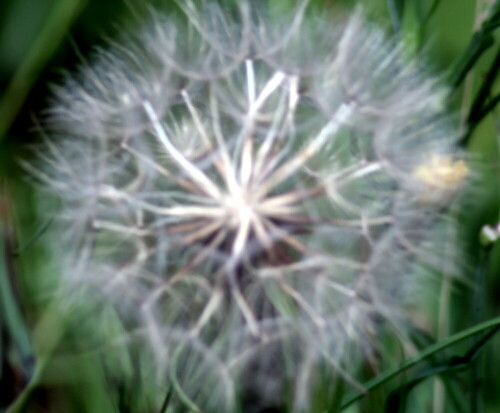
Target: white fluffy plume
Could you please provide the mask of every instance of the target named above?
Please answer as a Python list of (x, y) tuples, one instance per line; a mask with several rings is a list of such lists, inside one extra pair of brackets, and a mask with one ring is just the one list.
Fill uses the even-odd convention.
[(224, 11), (213, 2), (198, 3), (187, 1), (178, 3), (186, 19), (175, 20), (154, 12), (138, 32), (98, 52), (91, 63), (57, 89), (50, 120), (49, 154), (37, 174), (62, 201), (61, 220), (66, 222), (61, 253), (71, 260), (66, 277), (112, 305), (137, 328), (145, 352), (151, 355), (158, 375), (173, 385), (176, 403), (194, 411), (234, 412), (238, 393), (258, 395), (260, 405), (281, 404), (286, 395), (297, 409), (307, 411), (317, 366), (327, 367), (349, 381), (355, 370), (354, 355), (371, 355), (381, 323), (398, 328), (404, 319), (405, 301), (415, 285), (414, 268), (439, 262), (439, 246), (433, 242), (432, 229), (443, 222), (443, 212), (468, 173), (456, 150), (453, 130), (442, 114), (442, 89), (415, 61), (408, 61), (399, 47), (357, 15), (343, 22), (312, 14), (304, 1), (287, 16), (271, 18), (259, 2), (241, 1), (236, 10)]

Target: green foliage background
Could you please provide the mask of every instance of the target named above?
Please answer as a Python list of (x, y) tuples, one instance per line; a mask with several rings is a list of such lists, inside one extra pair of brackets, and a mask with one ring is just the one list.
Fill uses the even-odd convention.
[[(29, 159), (34, 156), (27, 148), (39, 140), (42, 132), (37, 125), (50, 98), (50, 85), (60, 80), (64, 70), (74, 70), (96, 45), (103, 44), (105, 36), (112, 37), (125, 27), (134, 24), (134, 9), (140, 2), (116, 0), (1, 0), (0, 5), (0, 376), (0, 412), (90, 412), (154, 412), (146, 396), (151, 391), (144, 380), (136, 377), (134, 386), (128, 387), (116, 380), (116, 374), (134, 375), (133, 361), (128, 355), (115, 355), (116, 360), (104, 360), (99, 353), (79, 352), (83, 342), (91, 344), (101, 327), (112, 336), (119, 327), (112, 316), (89, 307), (87, 321), (76, 323), (61, 316), (49, 292), (56, 286), (58, 274), (52, 263), (52, 252), (46, 245), (46, 230), (51, 224), (38, 218), (33, 187), (17, 163), (18, 159)], [(331, 395), (335, 384), (327, 379), (318, 393), (317, 411), (374, 412), (500, 412), (500, 334), (495, 335), (500, 315), (500, 241), (483, 247), (478, 240), (482, 226), (500, 223), (499, 174), (500, 119), (495, 109), (500, 61), (500, 1), (456, 0), (312, 0), (320, 7), (347, 9), (363, 4), (372, 19), (406, 42), (409, 51), (422, 54), (435, 74), (444, 74), (452, 89), (449, 101), (450, 109), (462, 115), (465, 148), (477, 170), (474, 195), (460, 216), (461, 232), (465, 246), (463, 255), (469, 266), (462, 277), (469, 282), (456, 284), (442, 298), (439, 308), (430, 308), (426, 336), (420, 339), (422, 354), (405, 362), (404, 356), (383, 360), (381, 367), (386, 375), (367, 374), (369, 393), (347, 407), (355, 392)], [(490, 16), (481, 27), (476, 24), (481, 5), (490, 6)], [(273, 0), (272, 7), (290, 6), (294, 0)], [(171, 0), (155, 0), (154, 5), (168, 9), (172, 7)], [(398, 348), (396, 343), (387, 341), (387, 353)]]

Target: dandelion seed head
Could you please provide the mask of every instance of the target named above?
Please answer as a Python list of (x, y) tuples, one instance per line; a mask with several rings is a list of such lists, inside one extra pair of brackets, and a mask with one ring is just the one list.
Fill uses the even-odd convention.
[(234, 411), (237, 392), (256, 392), (264, 404), (283, 403), (284, 386), (295, 388), (293, 404), (306, 411), (317, 366), (326, 365), (354, 386), (353, 362), (357, 356), (371, 357), (382, 320), (403, 336), (405, 290), (417, 267), (440, 265), (431, 229), (443, 219), (443, 205), (454, 200), (451, 196), (442, 197), (442, 202), (422, 204), (422, 186), (461, 188), (468, 172), (456, 149), (451, 125), (441, 111), (443, 91), (416, 61), (408, 61), (401, 49), (357, 14), (346, 22), (333, 23), (308, 15), (306, 1), (275, 25), (255, 3), (241, 2), (234, 14), (224, 11), (211, 2), (202, 7), (190, 0), (178, 4), (186, 17), (183, 23), (155, 13), (127, 43), (115, 42), (57, 90), (49, 121), (58, 135), (39, 176), (62, 200), (61, 219), (73, 224), (65, 232), (67, 253), (75, 263), (67, 270), (77, 283), (99, 291), (103, 299), (130, 320), (153, 355), (157, 377), (173, 385), (178, 403), (195, 410)]

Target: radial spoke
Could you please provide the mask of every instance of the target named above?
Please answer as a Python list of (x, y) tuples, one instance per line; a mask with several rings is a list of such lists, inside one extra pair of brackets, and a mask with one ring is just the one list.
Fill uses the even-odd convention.
[(158, 138), (165, 148), (167, 152), (178, 164), (198, 185), (202, 190), (215, 199), (221, 199), (222, 195), (218, 187), (198, 168), (185, 157), (172, 143), (167, 134), (150, 102), (144, 101), (143, 106), (156, 132)]
[(255, 215), (252, 220), (252, 227), (260, 244), (261, 244), (263, 248), (270, 251), (273, 243), (272, 238), (269, 233), (266, 229), (264, 224), (261, 218)]
[(325, 321), (321, 317), (307, 301), (303, 297), (303, 296), (294, 289), (284, 280), (280, 279), (279, 283), (283, 290), (299, 304), (309, 316), (317, 326), (321, 328), (325, 325)]
[[(262, 90), (258, 97), (255, 97), (255, 80), (253, 66), (251, 61), (247, 61), (247, 81), (249, 89), (249, 96), (250, 103), (246, 121), (243, 130), (243, 146), (241, 154), (240, 175), (240, 179), (242, 186), (247, 187), (252, 175), (253, 153), (253, 141), (252, 137), (255, 121), (259, 110), (266, 101), (281, 84), (286, 77), (284, 73), (280, 72), (276, 72), (267, 83)], [(250, 91), (253, 87), (253, 92)]]
[[(189, 95), (186, 90), (182, 90), (181, 94), (186, 104), (200, 136), (201, 136), (206, 148), (208, 152), (214, 152), (214, 148), (206, 130), (204, 127), (199, 115), (191, 100)], [(215, 167), (219, 173), (222, 178), (225, 174), (224, 167), (220, 160), (215, 157), (213, 162)]]
[(284, 101), (278, 103), (277, 107), (273, 113), (271, 126), (269, 127), (267, 135), (257, 154), (255, 169), (262, 179), (264, 177), (265, 173), (264, 167), (271, 156), (273, 148), (276, 149), (277, 142), (277, 138), (284, 135), (285, 126), (292, 130), (293, 126), (295, 109), (299, 99), (298, 90), (298, 77), (290, 77), (289, 81), (288, 100), (288, 104)]
[(153, 234), (153, 232), (149, 230), (145, 229), (137, 228), (123, 225), (109, 221), (101, 220), (96, 220), (92, 222), (92, 228), (100, 230), (108, 230), (108, 231), (120, 233), (133, 236), (134, 235), (141, 236), (145, 236)]
[(186, 275), (190, 271), (197, 266), (211, 254), (226, 238), (227, 234), (227, 230), (221, 230), (213, 240), (208, 244), (201, 249), (195, 254), (191, 257), (187, 264), (179, 271), (169, 280), (169, 284), (173, 284), (177, 282)]
[(244, 214), (240, 214), (240, 220), (238, 230), (233, 244), (232, 251), (233, 257), (240, 258), (244, 250), (245, 245), (246, 245), (250, 230), (251, 226), (251, 215)]
[(288, 217), (293, 217), (298, 211), (298, 207), (291, 205), (257, 205), (256, 210), (261, 214), (269, 218), (274, 218), (279, 219), (284, 221), (288, 221)]
[(297, 238), (291, 235), (290, 233), (274, 224), (273, 222), (268, 219), (265, 219), (264, 224), (268, 228), (268, 232), (276, 234), (276, 240), (286, 243), (297, 251), (306, 254), (312, 254), (312, 252)]
[(248, 130), (244, 138), (244, 142), (241, 155), (240, 176), (240, 180), (242, 188), (247, 188), (252, 176), (253, 160), (253, 141), (251, 135), (252, 131)]
[(251, 309), (243, 296), (240, 291), (237, 285), (232, 288), (232, 293), (240, 310), (248, 325), (250, 331), (252, 335), (257, 336), (259, 335), (259, 330), (257, 321)]
[(187, 244), (193, 243), (198, 240), (207, 238), (210, 235), (216, 231), (221, 229), (223, 225), (223, 220), (216, 220), (210, 224), (205, 226), (196, 231), (191, 232), (184, 237), (183, 237), (181, 242)]
[(205, 324), (209, 322), (211, 318), (219, 307), (220, 304), (223, 297), (222, 290), (216, 289), (211, 296), (195, 326), (192, 331), (193, 335), (197, 336)]
[(181, 95), (185, 103), (194, 122), (195, 126), (203, 141), (207, 150), (210, 151), (214, 148), (213, 147), (207, 132), (204, 127), (196, 109), (194, 106), (188, 93), (184, 88), (181, 92)]
[(256, 95), (255, 73), (254, 72), (253, 62), (250, 58), (245, 61), (246, 72), (247, 76), (247, 90), (249, 102), (250, 106), (253, 106), (255, 101)]
[(339, 186), (350, 182), (354, 179), (357, 179), (381, 170), (383, 166), (381, 162), (372, 162), (364, 165), (359, 169), (356, 170), (348, 175), (344, 179), (340, 179)]
[(197, 219), (195, 220), (185, 221), (178, 224), (168, 226), (165, 232), (169, 235), (173, 235), (180, 234), (197, 230), (201, 227), (205, 227), (210, 221), (207, 221), (207, 219)]
[(219, 150), (221, 154), (223, 170), (222, 176), (230, 193), (235, 193), (239, 186), (236, 177), (236, 172), (235, 167), (231, 161), (223, 135), (221, 128), (220, 116), (217, 101), (214, 95), (213, 91), (210, 92), (210, 103), (212, 123), (212, 127)]
[(279, 143), (278, 138), (282, 133), (285, 112), (284, 105), (279, 104), (274, 114), (272, 122), (265, 137), (263, 142), (257, 151), (254, 169), (255, 169), (255, 174), (258, 181), (262, 181), (264, 177), (266, 168), (271, 161), (273, 149), (274, 151)]
[(390, 224), (394, 219), (390, 216), (384, 216), (371, 218), (364, 217), (360, 220), (350, 220), (332, 219), (327, 221), (333, 224), (344, 226), (352, 226), (356, 227), (373, 226), (385, 225)]
[(226, 212), (220, 207), (216, 206), (210, 207), (199, 205), (181, 205), (173, 207), (161, 207), (131, 196), (121, 191), (122, 197), (139, 206), (148, 211), (156, 213), (160, 215), (181, 217), (188, 218), (198, 217), (203, 218), (203, 217), (210, 218), (223, 216)]
[(290, 206), (296, 203), (315, 196), (323, 194), (325, 191), (324, 185), (319, 185), (312, 188), (305, 189), (292, 191), (282, 194), (275, 196), (264, 198), (259, 204), (260, 211), (264, 211), (268, 208), (283, 206)]
[(265, 195), (263, 194), (270, 189), (275, 187), (294, 173), (305, 164), (308, 160), (319, 152), (324, 145), (327, 138), (337, 133), (352, 113), (352, 108), (346, 104), (342, 104), (341, 106), (333, 117), (309, 143), (300, 153), (277, 169), (262, 185), (264, 189), (258, 192), (259, 196)]
[(250, 116), (258, 111), (265, 102), (269, 97), (281, 84), (286, 77), (284, 73), (279, 71), (275, 73), (264, 87), (259, 95), (256, 99), (254, 103), (249, 110), (249, 114)]
[(130, 146), (124, 141), (121, 146), (125, 150), (135, 156), (149, 165), (158, 172), (164, 177), (169, 179), (174, 178), (170, 172), (162, 166), (157, 163), (152, 159), (144, 154), (138, 151), (134, 148)]

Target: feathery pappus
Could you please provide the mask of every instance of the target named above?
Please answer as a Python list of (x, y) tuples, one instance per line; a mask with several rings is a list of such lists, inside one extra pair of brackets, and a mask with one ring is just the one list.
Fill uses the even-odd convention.
[(364, 19), (360, 11), (349, 17), (318, 16), (305, 0), (283, 16), (271, 16), (263, 3), (243, 1), (228, 11), (214, 2), (188, 1), (178, 2), (183, 19), (152, 11), (138, 30), (97, 51), (89, 63), (57, 87), (48, 118), (47, 153), (35, 173), (60, 200), (61, 250), (69, 262), (63, 279), (117, 310), (152, 361), (155, 378), (173, 387), (173, 405), (181, 411), (238, 412), (241, 395), (252, 394), (259, 400), (244, 411), (257, 411), (265, 406), (289, 404), (297, 411), (308, 411), (319, 372), (326, 368), (354, 386), (357, 361), (372, 357), (381, 325), (404, 333), (406, 302), (418, 280), (414, 269), (444, 260), (432, 235), (436, 223), (445, 223), (443, 208), (449, 206), (467, 178), (468, 168), (456, 146), (457, 131), (446, 115), (443, 102), (445, 91), (416, 59), (410, 60), (400, 45)]

